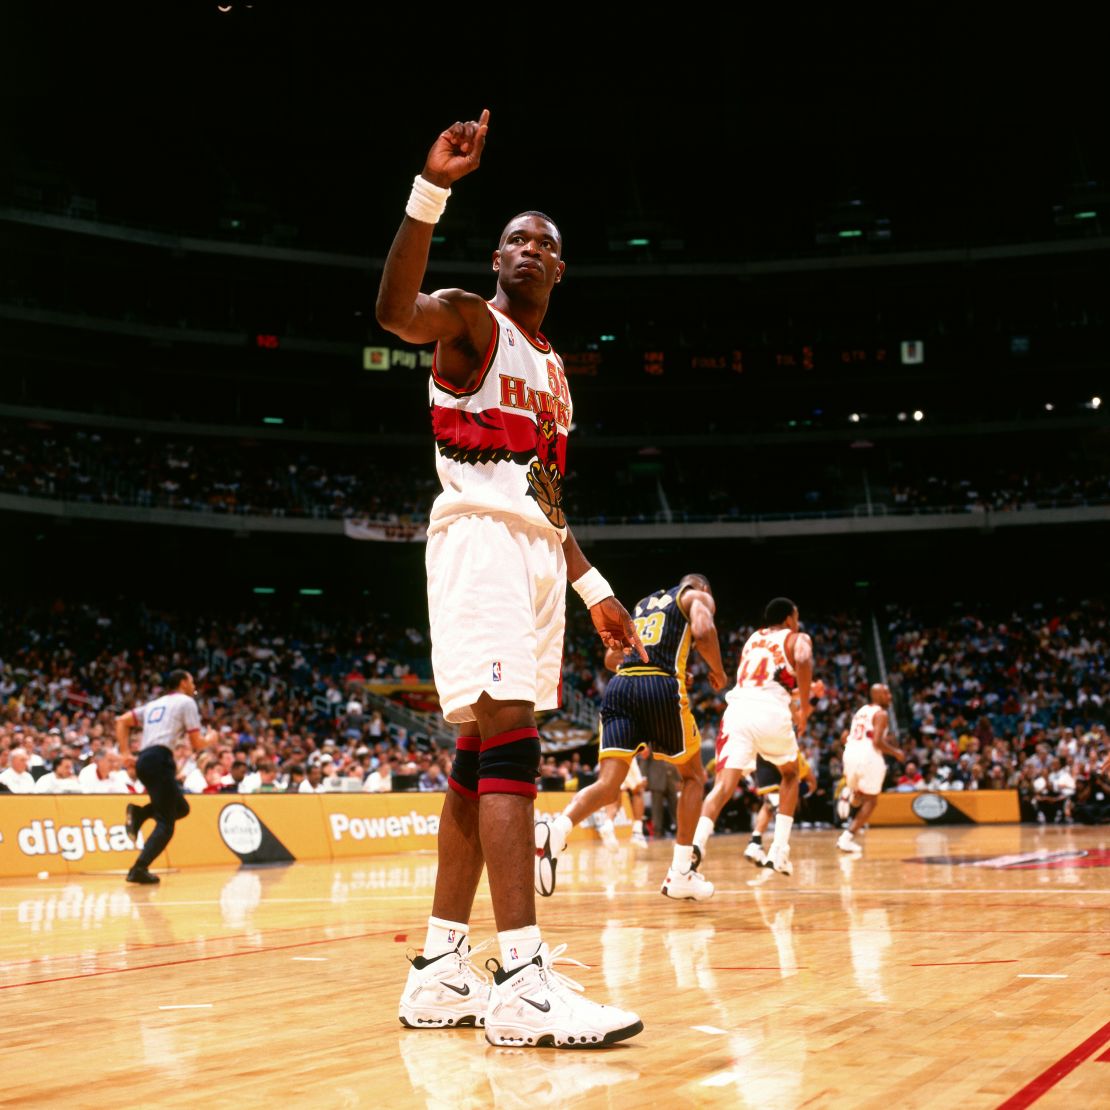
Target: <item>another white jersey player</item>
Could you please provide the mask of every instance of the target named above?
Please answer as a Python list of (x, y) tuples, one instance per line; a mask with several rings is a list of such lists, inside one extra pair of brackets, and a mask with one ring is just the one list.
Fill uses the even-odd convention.
[(859, 853), (863, 849), (855, 838), (866, 825), (876, 805), (878, 796), (882, 791), (887, 769), (884, 754), (889, 754), (901, 761), (904, 757), (902, 751), (888, 743), (890, 692), (886, 685), (876, 684), (870, 688), (870, 703), (855, 712), (850, 726), (843, 738), (844, 746), (843, 765), (847, 788), (852, 791), (852, 805), (859, 808), (849, 827), (844, 830), (837, 841), (837, 847), (844, 852)]
[(727, 705), (718, 736), (714, 787), (705, 799), (694, 839), (695, 860), (700, 862), (720, 812), (734, 794), (741, 778), (754, 770), (757, 754), (776, 766), (781, 775), (780, 801), (773, 842), (762, 864), (788, 876), (793, 872), (789, 857), (789, 838), (799, 794), (799, 772), (797, 736), (804, 732), (809, 715), (814, 650), (809, 636), (799, 630), (798, 609), (790, 599), (780, 597), (769, 602), (764, 613), (764, 626), (750, 636), (742, 652), (735, 686), (726, 697)]

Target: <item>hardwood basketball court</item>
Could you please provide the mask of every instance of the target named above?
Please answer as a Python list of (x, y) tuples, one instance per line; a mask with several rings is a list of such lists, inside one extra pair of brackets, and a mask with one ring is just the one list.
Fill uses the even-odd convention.
[[(871, 830), (862, 859), (842, 856), (830, 831), (795, 831), (792, 879), (756, 869), (741, 859), (744, 839), (715, 837), (703, 868), (719, 889), (707, 904), (671, 903), (658, 893), (672, 841), (610, 852), (598, 843), (575, 844), (560, 866), (558, 892), (538, 907), (546, 938), (592, 969), (567, 969), (591, 994), (640, 1012), (646, 1030), (624, 1045), (593, 1052), (494, 1049), (477, 1030), (409, 1031), (395, 1018), (407, 947), (421, 943), (435, 875), (434, 855), (414, 855), (234, 871), (210, 869), (168, 873), (159, 889), (129, 887), (119, 875), (0, 882), (0, 999), (4, 1104), (106, 1106), (516, 1107), (521, 1106), (949, 1107), (1106, 1106), (1110, 1075), (1110, 834), (1106, 828), (986, 826)], [(488, 898), (483, 888), (471, 932), (475, 944), (493, 934)]]

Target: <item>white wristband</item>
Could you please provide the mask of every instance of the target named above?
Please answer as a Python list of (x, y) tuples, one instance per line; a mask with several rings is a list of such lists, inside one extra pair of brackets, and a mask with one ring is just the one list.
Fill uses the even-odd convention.
[(425, 223), (436, 224), (445, 210), (447, 198), (452, 194), (450, 188), (442, 188), (428, 181), (421, 175), (417, 175), (414, 180), (412, 191), (406, 206), (406, 214), (413, 219)]
[(571, 584), (588, 609), (600, 602), (614, 595), (614, 591), (595, 566), (590, 568), (585, 574)]

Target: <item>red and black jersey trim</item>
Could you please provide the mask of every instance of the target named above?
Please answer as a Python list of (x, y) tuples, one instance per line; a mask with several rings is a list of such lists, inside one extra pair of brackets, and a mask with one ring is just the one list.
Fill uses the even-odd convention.
[(524, 328), (513, 318), (502, 310), (492, 305), (488, 305), (492, 310), (497, 312), (514, 325), (516, 329), (534, 349), (541, 353), (547, 354), (552, 352), (551, 344), (541, 333), (537, 333), (537, 337), (530, 336)]
[(499, 344), (501, 329), (499, 322), (487, 304), (487, 310), (490, 315), (492, 332), (489, 345), (484, 357), (474, 387), (464, 390), (458, 390), (449, 383), (440, 378), (437, 371), (437, 363), (440, 345), (438, 342), (433, 353), (431, 376), (436, 387), (454, 398), (463, 398), (475, 395), (482, 387), (495, 358)]

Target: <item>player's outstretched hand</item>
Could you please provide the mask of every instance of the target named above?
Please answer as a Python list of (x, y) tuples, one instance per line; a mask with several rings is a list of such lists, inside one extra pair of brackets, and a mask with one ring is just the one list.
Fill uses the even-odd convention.
[(489, 109), (484, 109), (478, 121), (456, 122), (441, 133), (428, 153), (422, 176), (433, 184), (445, 188), (478, 168), (485, 143), (488, 129)]
[(630, 616), (625, 608), (613, 595), (592, 606), (590, 610), (591, 619), (606, 649), (622, 649), (636, 653), (644, 663), (648, 663), (648, 657)]

